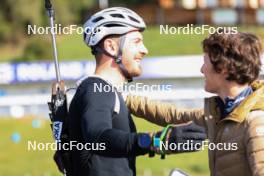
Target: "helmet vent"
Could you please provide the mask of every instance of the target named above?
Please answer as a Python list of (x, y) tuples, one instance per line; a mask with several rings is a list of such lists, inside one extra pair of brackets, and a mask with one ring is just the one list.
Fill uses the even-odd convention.
[(128, 16), (130, 20), (131, 20), (137, 23), (141, 23), (136, 19), (134, 17)]
[(121, 14), (109, 14), (113, 17), (120, 18), (126, 18)]
[(104, 18), (100, 16), (101, 17), (98, 17), (91, 21), (95, 23), (103, 19), (104, 19)]
[(115, 10), (108, 10), (104, 11), (104, 13), (107, 13), (117, 11)]
[(124, 25), (118, 24), (107, 24), (103, 26), (107, 27), (126, 27)]

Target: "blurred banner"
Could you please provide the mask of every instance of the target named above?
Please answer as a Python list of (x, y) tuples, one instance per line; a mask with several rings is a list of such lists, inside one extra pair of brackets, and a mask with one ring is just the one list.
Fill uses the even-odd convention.
[[(199, 55), (194, 55), (192, 56), (183, 56), (161, 57), (149, 58), (142, 60), (143, 74), (138, 79), (177, 78), (184, 77), (182, 78), (193, 77), (201, 77), (200, 68), (202, 65), (202, 60), (203, 56)], [(49, 82), (55, 79), (55, 75), (54, 63), (50, 62), (22, 62), (20, 63), (6, 63), (0, 64), (0, 84), (32, 83), (37, 82)], [(67, 81), (72, 81), (77, 80), (85, 76), (93, 74), (95, 67), (95, 61), (65, 61), (60, 63), (61, 71), (62, 78)], [(263, 73), (264, 69), (263, 67), (261, 75)], [(264, 57), (262, 60), (264, 63)]]

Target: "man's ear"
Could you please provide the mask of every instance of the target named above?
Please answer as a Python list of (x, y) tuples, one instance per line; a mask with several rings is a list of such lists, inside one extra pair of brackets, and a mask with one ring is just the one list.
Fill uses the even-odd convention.
[(103, 45), (104, 45), (104, 49), (110, 54), (116, 56), (118, 52), (118, 45), (117, 41), (111, 38), (107, 38), (106, 40), (105, 38)]

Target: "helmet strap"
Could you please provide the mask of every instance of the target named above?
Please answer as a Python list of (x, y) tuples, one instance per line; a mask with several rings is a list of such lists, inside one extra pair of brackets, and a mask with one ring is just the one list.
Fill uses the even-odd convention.
[(100, 47), (96, 47), (94, 48), (96, 53), (102, 53), (114, 59), (114, 60), (119, 66), (122, 72), (126, 78), (128, 82), (132, 82), (133, 80), (133, 79), (129, 74), (127, 70), (123, 64), (122, 61), (122, 56), (124, 44), (125, 43), (126, 35), (124, 35), (120, 37), (119, 44), (118, 54), (116, 56), (111, 54), (104, 49)]

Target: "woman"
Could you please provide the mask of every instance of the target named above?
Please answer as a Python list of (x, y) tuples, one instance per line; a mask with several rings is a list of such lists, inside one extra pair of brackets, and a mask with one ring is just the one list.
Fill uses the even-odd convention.
[(158, 102), (149, 100), (148, 98), (130, 95), (126, 99), (126, 104), (134, 115), (144, 118), (153, 123), (163, 126), (170, 124), (178, 124), (193, 121), (197, 124), (206, 128), (209, 142), (219, 146), (230, 145), (236, 146), (235, 149), (228, 147), (220, 149), (209, 150), (209, 162), (211, 175), (216, 176), (249, 176), (253, 175), (257, 176), (264, 175), (264, 84), (253, 82), (258, 78), (261, 68), (261, 44), (258, 38), (252, 34), (240, 32), (236, 34), (215, 33), (211, 35), (203, 41), (204, 61), (201, 71), (204, 75), (205, 79), (205, 90), (209, 92), (219, 95), (205, 99), (204, 109), (180, 109), (171, 104)]

